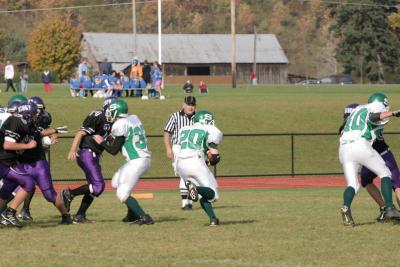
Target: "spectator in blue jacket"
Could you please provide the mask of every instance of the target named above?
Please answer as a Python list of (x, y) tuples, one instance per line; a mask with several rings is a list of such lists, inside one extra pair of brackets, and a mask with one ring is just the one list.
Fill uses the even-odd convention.
[(43, 85), (45, 92), (52, 92), (53, 89), (52, 88), (51, 82), (52, 76), (49, 70), (45, 70), (42, 75), (42, 79)]

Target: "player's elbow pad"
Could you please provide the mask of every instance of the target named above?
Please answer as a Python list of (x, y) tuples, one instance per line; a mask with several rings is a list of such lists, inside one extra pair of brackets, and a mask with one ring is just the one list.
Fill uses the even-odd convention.
[(210, 165), (215, 165), (219, 163), (220, 161), (220, 155), (218, 154), (212, 154), (212, 155), (209, 161), (210, 163)]

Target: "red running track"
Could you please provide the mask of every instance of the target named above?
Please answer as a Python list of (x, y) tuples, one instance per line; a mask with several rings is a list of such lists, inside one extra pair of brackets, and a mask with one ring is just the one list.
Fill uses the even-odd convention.
[[(342, 177), (285, 177), (274, 178), (270, 177), (268, 178), (218, 178), (218, 184), (220, 189), (261, 189), (284, 188), (316, 188), (339, 187), (345, 187), (345, 179)], [(168, 190), (174, 190), (178, 188), (179, 182), (178, 178), (176, 179), (154, 180), (140, 180), (139, 183), (135, 189), (135, 191)], [(83, 182), (73, 182), (69, 183), (55, 183), (56, 192), (64, 188), (73, 188), (85, 183)], [(113, 191), (110, 182), (107, 182), (105, 191)]]

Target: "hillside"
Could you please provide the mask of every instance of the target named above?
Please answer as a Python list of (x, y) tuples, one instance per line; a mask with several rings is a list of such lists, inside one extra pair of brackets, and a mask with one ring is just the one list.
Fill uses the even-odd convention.
[[(334, 58), (334, 46), (335, 42), (330, 33), (329, 28), (333, 20), (330, 16), (330, 11), (322, 1), (272, 0), (268, 1), (256, 0), (241, 0), (237, 7), (237, 33), (252, 33), (256, 24), (258, 33), (272, 33), (276, 34), (289, 59), (289, 73), (317, 77), (334, 73), (337, 69), (336, 62)], [(37, 8), (115, 4), (114, 6), (94, 7), (56, 11), (47, 11), (0, 14), (0, 30), (2, 34), (12, 33), (26, 40), (37, 24), (50, 12), (70, 13), (80, 31), (103, 32), (132, 32), (132, 13), (130, 1), (106, 0), (64, 0), (60, 1), (32, 0), (20, 0), (14, 1), (0, 0), (0, 5), (5, 9), (9, 10)], [(173, 0), (163, 2), (163, 32), (168, 33), (230, 33), (230, 0), (213, 0)], [(151, 1), (137, 1), (137, 32), (142, 33), (157, 33), (157, 2)]]

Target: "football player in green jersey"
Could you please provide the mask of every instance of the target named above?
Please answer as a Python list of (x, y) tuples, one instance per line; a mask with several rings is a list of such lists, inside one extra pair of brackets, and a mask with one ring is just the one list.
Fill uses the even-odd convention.
[(339, 155), (339, 160), (342, 165), (347, 184), (346, 188), (343, 195), (343, 206), (340, 210), (342, 217), (345, 226), (355, 226), (350, 207), (355, 195), (359, 191), (358, 172), (360, 166), (364, 166), (381, 178), (381, 190), (385, 204), (386, 219), (400, 219), (400, 212), (393, 207), (392, 195), (391, 172), (380, 155), (373, 149), (372, 144), (376, 137), (376, 131), (383, 128), (392, 116), (400, 117), (400, 111), (389, 112), (388, 98), (383, 93), (373, 93), (368, 100), (368, 104), (358, 106), (347, 119), (340, 138)]
[(114, 122), (111, 130), (111, 134), (114, 138), (111, 145), (104, 143), (105, 150), (115, 156), (120, 150), (126, 159), (125, 162), (114, 175), (112, 179), (112, 186), (117, 189), (116, 195), (121, 202), (126, 204), (128, 208), (128, 214), (123, 221), (127, 222), (131, 221), (139, 225), (147, 225), (155, 223), (148, 213), (147, 215), (143, 210), (135, 198), (131, 194), (133, 190), (138, 182), (140, 177), (150, 168), (151, 162), (151, 153), (148, 149), (148, 145), (144, 128), (138, 116), (134, 115), (128, 115), (128, 108), (126, 102), (120, 99), (117, 99), (112, 101), (106, 111), (106, 116), (108, 120)]
[(180, 177), (184, 177), (189, 191), (189, 198), (194, 201), (198, 200), (198, 195), (201, 195), (200, 204), (209, 217), (210, 221), (210, 226), (215, 226), (219, 224), (219, 220), (215, 214), (211, 203), (215, 201), (219, 198), (217, 187), (217, 182), (213, 174), (209, 169), (206, 163), (206, 158), (212, 166), (216, 164), (220, 161), (218, 146), (222, 140), (222, 133), (214, 124), (214, 119), (213, 114), (207, 111), (198, 111), (195, 115), (193, 119), (194, 124), (190, 126), (184, 126), (179, 132), (179, 150), (177, 154), (176, 169)]

